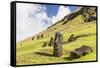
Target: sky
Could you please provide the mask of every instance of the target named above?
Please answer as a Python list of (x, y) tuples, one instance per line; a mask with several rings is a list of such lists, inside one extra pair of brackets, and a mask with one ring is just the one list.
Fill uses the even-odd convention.
[(16, 22), (17, 26), (16, 29), (17, 27), (16, 31), (17, 35), (16, 34), (17, 38), (16, 37), (17, 42), (18, 42), (27, 38), (31, 36), (33, 36), (40, 32), (44, 30), (48, 27), (60, 20), (65, 16), (76, 10), (78, 7), (76, 6), (71, 6), (67, 5), (69, 6), (57, 5), (45, 5), (41, 4), (43, 5), (37, 4), (33, 4), (21, 3), (17, 3), (16, 16)]

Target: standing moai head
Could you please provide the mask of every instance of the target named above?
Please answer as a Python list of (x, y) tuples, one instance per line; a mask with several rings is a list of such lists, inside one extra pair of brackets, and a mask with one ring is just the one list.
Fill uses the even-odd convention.
[(61, 46), (63, 39), (63, 37), (61, 33), (59, 32), (58, 31), (55, 35), (54, 44), (53, 51), (53, 55), (56, 57), (58, 57), (62, 56), (62, 44)]
[(55, 45), (54, 44), (54, 40), (52, 36), (48, 45), (51, 46)]
[(60, 44), (62, 44), (63, 38), (63, 37), (62, 33), (58, 32), (56, 32), (54, 41)]

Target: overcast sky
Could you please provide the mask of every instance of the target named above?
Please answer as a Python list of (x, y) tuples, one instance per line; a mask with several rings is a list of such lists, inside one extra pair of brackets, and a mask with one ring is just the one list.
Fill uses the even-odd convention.
[(57, 5), (43, 5), (35, 4), (21, 3), (17, 3), (17, 11), (16, 9), (17, 14), (15, 15), (17, 15), (16, 19), (17, 27), (17, 42), (18, 42), (25, 39), (26, 38), (31, 37), (29, 36), (33, 36), (38, 33), (42, 31), (48, 27), (49, 26), (53, 24), (64, 17), (66, 15), (77, 9), (77, 7), (73, 6), (67, 6), (59, 5), (61, 6)]

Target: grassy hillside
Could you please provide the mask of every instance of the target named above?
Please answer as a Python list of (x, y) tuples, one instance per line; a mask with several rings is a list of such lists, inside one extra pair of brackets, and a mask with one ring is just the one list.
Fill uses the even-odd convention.
[[(78, 16), (71, 20), (67, 23), (63, 25), (62, 26), (63, 21), (61, 21), (55, 25), (43, 31), (35, 36), (33, 37), (36, 39), (32, 40), (32, 37), (29, 38), (24, 41), (18, 42), (16, 48), (16, 53), (17, 51), (16, 56), (17, 54), (16, 61), (17, 65), (30, 64), (41, 64), (52, 63), (67, 62), (72, 62), (83, 61), (87, 61), (96, 60), (96, 20), (88, 22), (84, 22), (83, 17), (82, 15), (78, 15)], [(63, 48), (63, 56), (61, 57), (56, 57), (52, 56), (53, 50), (53, 46), (42, 47), (43, 43), (47, 41), (48, 42), (49, 42), (51, 37), (54, 37), (56, 31), (57, 32), (62, 32), (64, 40), (62, 41), (67, 41), (70, 35), (73, 34), (76, 36), (78, 35), (87, 34), (93, 34), (85, 37), (80, 37), (75, 41), (68, 43), (62, 44)], [(91, 47), (93, 48), (93, 52), (81, 57), (77, 59), (70, 59), (69, 56), (69, 51), (74, 50), (76, 48), (78, 48), (82, 46), (82, 45), (86, 45)], [(43, 38), (37, 39), (37, 36), (41, 35), (42, 33), (44, 36)]]

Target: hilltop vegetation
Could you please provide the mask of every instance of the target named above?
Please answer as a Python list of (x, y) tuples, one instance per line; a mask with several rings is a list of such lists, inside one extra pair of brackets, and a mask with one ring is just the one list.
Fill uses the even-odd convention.
[[(66, 16), (62, 19), (49, 27), (45, 30), (34, 36), (17, 43), (16, 48), (16, 56), (17, 54), (16, 61), (17, 65), (30, 64), (40, 64), (53, 63), (66, 62), (70, 62), (87, 61), (91, 61), (96, 60), (96, 8), (92, 7), (83, 7), (74, 12)], [(55, 37), (55, 33), (57, 32), (61, 32), (63, 35), (63, 42), (66, 42), (62, 44), (63, 48), (63, 56), (59, 57), (56, 57), (52, 56), (53, 52), (53, 46), (49, 46), (47, 45), (46, 47), (42, 47), (44, 43), (45, 42), (49, 43), (50, 39)], [(77, 59), (70, 59), (69, 57), (70, 51), (75, 50), (73, 49), (78, 48), (82, 46), (82, 45), (86, 45), (92, 47), (93, 51), (93, 52), (81, 57)], [(80, 36), (82, 37), (78, 37), (76, 40), (69, 43), (67, 43), (69, 38), (73, 33), (75, 37)], [(85, 35), (87, 36), (82, 36)]]

